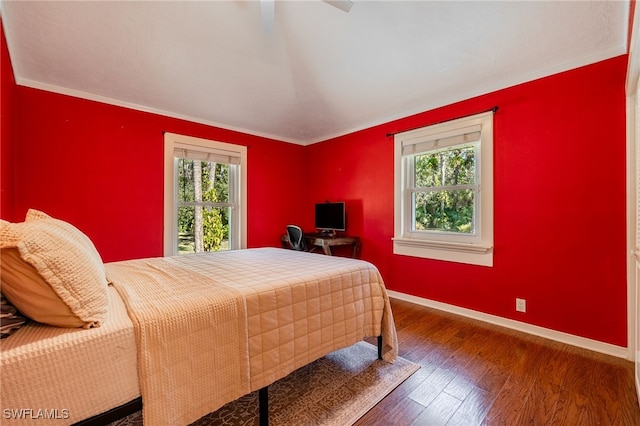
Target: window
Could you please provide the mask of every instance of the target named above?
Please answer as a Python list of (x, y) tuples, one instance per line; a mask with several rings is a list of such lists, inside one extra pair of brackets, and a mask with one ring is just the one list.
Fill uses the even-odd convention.
[(246, 248), (246, 147), (169, 133), (165, 133), (165, 163), (164, 252), (165, 256), (207, 251), (228, 250)]
[(493, 263), (493, 111), (397, 134), (395, 136), (395, 208), (394, 253), (405, 255), (489, 266)]

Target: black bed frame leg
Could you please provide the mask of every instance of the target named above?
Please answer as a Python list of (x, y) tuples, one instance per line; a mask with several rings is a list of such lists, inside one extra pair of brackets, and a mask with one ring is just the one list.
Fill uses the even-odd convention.
[(259, 415), (260, 417), (259, 422), (260, 426), (268, 426), (269, 422), (269, 418), (268, 395), (268, 385), (259, 390)]
[[(258, 394), (259, 404), (259, 422), (260, 426), (268, 426), (269, 422), (268, 390), (268, 385), (259, 390), (259, 396)], [(377, 345), (378, 359), (381, 360), (383, 359), (382, 355), (383, 339), (381, 334), (377, 338)]]

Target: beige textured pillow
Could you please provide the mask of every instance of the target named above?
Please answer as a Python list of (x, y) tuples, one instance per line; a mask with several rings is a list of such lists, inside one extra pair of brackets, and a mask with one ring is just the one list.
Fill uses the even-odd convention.
[(13, 248), (0, 250), (1, 273), (2, 291), (13, 306), (17, 307), (26, 316), (38, 322), (60, 327), (83, 327), (86, 323), (79, 319), (71, 310), (57, 295), (49, 284), (43, 279), (35, 268), (21, 258), (18, 249)]
[(66, 327), (96, 327), (103, 321), (107, 311), (107, 283), (105, 271), (101, 258), (90, 239), (75, 227), (66, 222), (56, 219), (36, 210), (29, 210), (25, 222), (19, 223), (0, 222), (0, 260), (2, 292), (17, 309), (34, 320), (52, 325)]

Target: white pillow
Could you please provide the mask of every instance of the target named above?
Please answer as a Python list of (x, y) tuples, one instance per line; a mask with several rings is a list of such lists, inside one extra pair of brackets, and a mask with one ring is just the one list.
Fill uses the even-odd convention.
[[(30, 275), (15, 272), (30, 269), (27, 265), (16, 265), (16, 261), (10, 261), (11, 256), (0, 259), (2, 286), (2, 291), (10, 302), (20, 311), (27, 316), (39, 316), (31, 319), (57, 326), (72, 327), (97, 327), (104, 320), (107, 310), (107, 281), (103, 262), (94, 245), (88, 237), (69, 223), (51, 217), (44, 213), (32, 209), (27, 212), (25, 222), (15, 223), (0, 220), (0, 249), (7, 254), (6, 249), (17, 248), (21, 259), (33, 268), (40, 277), (24, 278)], [(17, 297), (26, 294), (42, 294), (43, 282), (49, 285), (54, 296), (54, 303), (37, 300), (32, 297)], [(61, 322), (51, 323), (48, 318), (65, 318), (70, 318)]]

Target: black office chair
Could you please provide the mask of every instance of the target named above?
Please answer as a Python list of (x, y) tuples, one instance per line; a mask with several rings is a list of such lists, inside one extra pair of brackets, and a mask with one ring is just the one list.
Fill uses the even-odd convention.
[(287, 234), (289, 239), (289, 245), (291, 249), (299, 251), (307, 251), (307, 246), (304, 237), (302, 229), (298, 226), (294, 225), (286, 225)]

